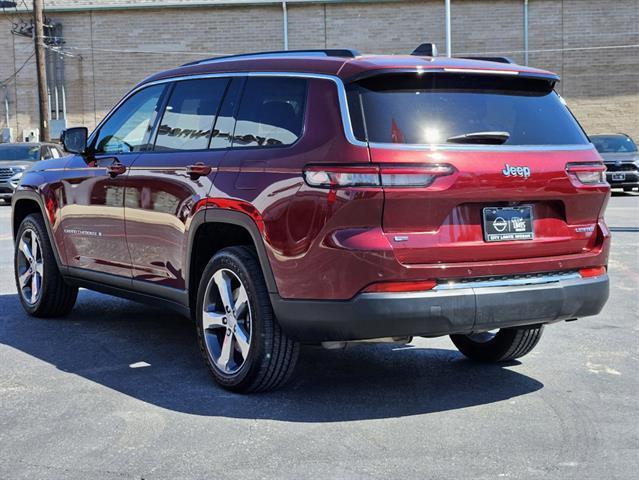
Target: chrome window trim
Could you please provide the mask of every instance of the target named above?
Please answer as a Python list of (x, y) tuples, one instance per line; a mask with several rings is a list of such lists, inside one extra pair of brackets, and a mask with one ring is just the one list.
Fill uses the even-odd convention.
[(501, 287), (514, 286), (535, 285), (560, 282), (560, 281), (582, 279), (581, 275), (577, 272), (566, 274), (551, 274), (539, 277), (487, 280), (483, 281), (451, 282), (438, 284), (433, 290), (438, 291), (474, 288), (480, 288)]
[(205, 78), (242, 77), (288, 77), (327, 80), (336, 83), (344, 133), (348, 142), (355, 146), (364, 147), (368, 147), (368, 143), (358, 140), (354, 135), (351, 124), (345, 88), (344, 84), (341, 78), (333, 75), (296, 72), (228, 72), (224, 73), (217, 73), (199, 74), (184, 76), (166, 78), (142, 84), (136, 87), (126, 94), (108, 113), (99, 123), (95, 128), (89, 137), (87, 144), (92, 143), (96, 134), (102, 126), (123, 103), (134, 94), (143, 89), (151, 86), (166, 83)]
[[(341, 78), (335, 75), (297, 72), (237, 72), (207, 73), (165, 78), (139, 85), (127, 93), (107, 114), (98, 124), (89, 137), (88, 144), (92, 143), (96, 134), (102, 126), (123, 103), (134, 94), (143, 89), (158, 84), (205, 78), (244, 77), (288, 77), (327, 80), (336, 84), (344, 134), (349, 143), (355, 146), (394, 150), (435, 151), (455, 151), (459, 150), (480, 152), (482, 151), (497, 152), (552, 151), (577, 151), (594, 149), (593, 143), (569, 145), (514, 145), (510, 146), (498, 145), (462, 145), (440, 144), (400, 144), (367, 142), (359, 140), (354, 135), (347, 101), (345, 84)], [(137, 154), (142, 152), (133, 152)]]

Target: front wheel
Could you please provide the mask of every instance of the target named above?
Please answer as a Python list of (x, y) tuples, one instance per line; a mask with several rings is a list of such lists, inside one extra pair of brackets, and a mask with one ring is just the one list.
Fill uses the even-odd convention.
[(523, 356), (532, 351), (541, 337), (543, 330), (543, 324), (523, 327), (502, 329), (495, 332), (484, 332), (465, 335), (461, 334), (449, 335), (452, 341), (461, 353), (472, 360), (486, 362), (500, 362), (509, 361)]
[(28, 314), (38, 317), (59, 317), (68, 314), (75, 304), (78, 292), (77, 288), (66, 284), (58, 268), (43, 218), (40, 214), (30, 214), (22, 222), (17, 232), (14, 256), (14, 266), (16, 286), (18, 290), (21, 303)]
[(260, 266), (252, 249), (243, 246), (224, 248), (210, 260), (203, 273), (199, 286), (197, 302), (197, 325), (199, 345), (209, 370), (217, 382), (226, 389), (239, 392), (250, 392), (271, 390), (284, 384), (289, 379), (297, 360), (300, 345), (287, 337), (280, 327), (274, 315)]

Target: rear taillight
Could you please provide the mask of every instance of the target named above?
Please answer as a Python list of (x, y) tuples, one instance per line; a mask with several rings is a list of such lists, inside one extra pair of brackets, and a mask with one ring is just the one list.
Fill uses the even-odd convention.
[(402, 187), (406, 188), (413, 187), (426, 187), (432, 184), (436, 178), (452, 174), (455, 170), (452, 166), (445, 164), (405, 164), (401, 165), (362, 166), (356, 165), (317, 165), (309, 166), (304, 169), (304, 179), (309, 186), (323, 188), (372, 187)]
[(582, 278), (591, 278), (601, 276), (606, 274), (606, 267), (602, 266), (600, 267), (595, 267), (580, 269), (579, 272)]
[(365, 288), (362, 292), (371, 293), (390, 293), (411, 292), (415, 292), (432, 290), (438, 283), (434, 280), (428, 280), (424, 281), (411, 281), (389, 282), (381, 282), (372, 284)]
[(606, 174), (605, 176), (606, 169), (605, 165), (601, 163), (569, 163), (566, 167), (567, 173), (581, 183), (587, 185), (591, 185), (606, 184)]

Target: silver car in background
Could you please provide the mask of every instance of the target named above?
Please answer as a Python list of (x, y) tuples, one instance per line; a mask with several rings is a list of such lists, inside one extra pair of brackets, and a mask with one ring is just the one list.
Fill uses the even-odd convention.
[(0, 145), (0, 200), (9, 203), (14, 192), (24, 172), (30, 168), (37, 161), (53, 158), (58, 158), (65, 155), (63, 149), (59, 146), (55, 144), (41, 143), (5, 143)]
[(634, 188), (639, 188), (639, 154), (637, 146), (630, 136), (623, 134), (605, 134), (600, 135), (591, 135), (590, 139), (602, 157), (607, 168), (607, 180), (612, 188), (622, 188), (626, 191), (630, 191)]

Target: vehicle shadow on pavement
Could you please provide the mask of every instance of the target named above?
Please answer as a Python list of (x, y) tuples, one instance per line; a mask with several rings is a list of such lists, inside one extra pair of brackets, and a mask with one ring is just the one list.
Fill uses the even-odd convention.
[[(232, 394), (216, 386), (205, 367), (196, 344), (195, 328), (191, 322), (166, 311), (82, 290), (77, 305), (69, 316), (63, 319), (38, 319), (29, 317), (23, 312), (16, 294), (0, 296), (0, 342), (55, 366), (59, 370), (77, 375), (137, 399), (163, 408), (195, 415), (274, 420), (293, 422), (334, 422), (409, 416), (457, 409), (501, 401), (542, 389), (543, 383), (506, 368), (518, 365), (516, 361), (506, 366), (480, 365), (466, 360), (455, 350), (363, 345), (336, 352), (313, 347), (303, 347), (295, 376), (289, 384), (279, 391), (252, 395)], [(61, 389), (71, 387), (78, 379), (66, 377), (55, 383)]]

